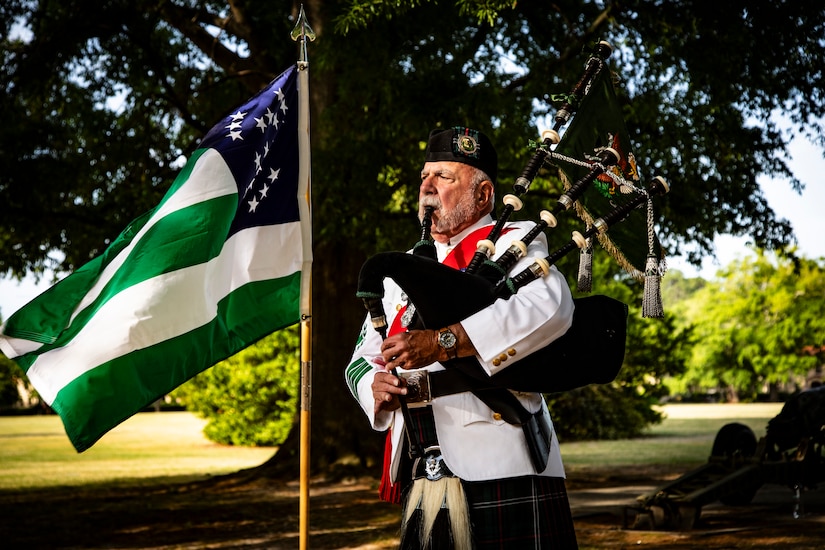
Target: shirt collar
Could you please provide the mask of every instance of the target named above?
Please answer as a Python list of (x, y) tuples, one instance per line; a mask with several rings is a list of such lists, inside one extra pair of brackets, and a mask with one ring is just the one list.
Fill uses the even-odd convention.
[(477, 222), (451, 238), (448, 243), (433, 242), (437, 252), (438, 260), (442, 261), (453, 249), (459, 243), (467, 236), (474, 231), (480, 228), (493, 223), (492, 215), (488, 214), (478, 220)]

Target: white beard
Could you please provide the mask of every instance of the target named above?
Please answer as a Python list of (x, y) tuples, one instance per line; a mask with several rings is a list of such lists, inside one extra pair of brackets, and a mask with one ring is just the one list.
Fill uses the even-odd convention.
[(445, 211), (439, 197), (430, 195), (422, 198), (419, 205), (419, 220), (423, 220), (424, 206), (431, 206), (435, 209), (434, 214), (438, 214), (438, 218), (433, 220), (432, 230), (440, 234), (453, 235), (457, 233), (457, 229), (471, 219), (476, 215), (474, 202), (472, 194), (465, 194), (452, 210)]

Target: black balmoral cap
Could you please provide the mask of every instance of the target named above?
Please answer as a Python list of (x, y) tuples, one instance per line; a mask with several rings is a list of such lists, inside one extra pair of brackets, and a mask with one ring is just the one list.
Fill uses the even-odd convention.
[(496, 183), (497, 173), (497, 154), (490, 140), (486, 135), (479, 131), (464, 127), (457, 126), (446, 130), (437, 129), (432, 131), (429, 136), (424, 162), (451, 161), (471, 165), (483, 171), (490, 177), (492, 182)]

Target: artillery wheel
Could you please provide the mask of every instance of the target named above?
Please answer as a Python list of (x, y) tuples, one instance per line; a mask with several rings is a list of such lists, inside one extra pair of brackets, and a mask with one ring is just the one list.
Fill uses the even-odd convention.
[[(716, 435), (712, 448), (711, 455), (715, 457), (734, 458), (738, 457), (745, 458), (754, 457), (757, 445), (757, 439), (751, 428), (741, 423), (730, 423), (723, 426)], [(745, 505), (751, 502), (761, 484), (753, 484), (748, 486), (739, 487), (735, 490), (721, 496), (720, 501), (728, 506)]]

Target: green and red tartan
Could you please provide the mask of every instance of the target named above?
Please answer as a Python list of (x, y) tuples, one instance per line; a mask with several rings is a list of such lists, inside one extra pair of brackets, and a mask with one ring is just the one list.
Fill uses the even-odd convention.
[(526, 476), (482, 482), (470, 482), (462, 480), (469, 506), (475, 550), (545, 549), (573, 550), (578, 548), (573, 522), (563, 478), (536, 476)]

